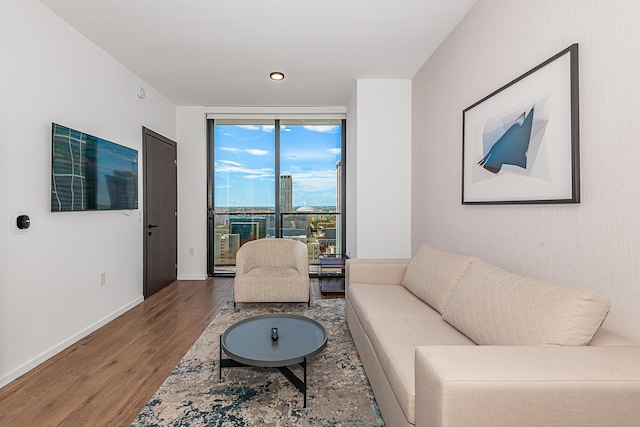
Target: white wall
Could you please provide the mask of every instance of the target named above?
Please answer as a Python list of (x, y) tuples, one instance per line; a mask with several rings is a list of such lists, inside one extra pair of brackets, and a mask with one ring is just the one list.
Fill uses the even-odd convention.
[[(3, 2), (0, 18), (0, 153), (0, 216), (4, 225), (0, 226), (0, 387), (142, 300), (142, 224), (136, 211), (50, 213), (50, 171), (51, 123), (55, 122), (140, 150), (143, 126), (175, 139), (175, 107), (128, 70), (69, 26), (36, 0), (12, 0)], [(31, 215), (32, 225), (25, 233), (18, 233), (13, 225), (16, 211)], [(147, 96), (142, 101), (135, 96), (138, 85), (145, 87)], [(107, 285), (99, 287), (101, 271), (107, 274)]]
[[(413, 79), (412, 221), (414, 253), (424, 242), (461, 253), (478, 255), (508, 270), (547, 280), (596, 290), (613, 300), (605, 326), (640, 342), (640, 269), (640, 184), (639, 158), (640, 112), (640, 29), (636, 20), (640, 13), (640, 2), (633, 0), (604, 1), (598, 0), (540, 0), (533, 2), (506, 0), (480, 0)], [(461, 144), (462, 110), (575, 42), (579, 43), (580, 99), (581, 202), (577, 205), (507, 206), (461, 206)]]
[[(178, 149), (177, 153), (178, 161), (178, 280), (201, 280), (207, 278), (207, 207), (206, 120), (204, 107), (177, 107), (177, 115)], [(193, 247), (193, 254), (189, 251)]]
[(357, 247), (357, 195), (357, 111), (357, 82), (354, 83), (347, 107), (346, 130), (346, 159), (345, 163), (346, 167), (346, 219), (345, 223), (346, 229), (346, 254), (350, 257), (357, 258), (358, 254)]
[(356, 182), (357, 218), (357, 257), (362, 258), (395, 258), (410, 257), (411, 250), (411, 80), (370, 80), (357, 81), (357, 138), (356, 142), (357, 158)]

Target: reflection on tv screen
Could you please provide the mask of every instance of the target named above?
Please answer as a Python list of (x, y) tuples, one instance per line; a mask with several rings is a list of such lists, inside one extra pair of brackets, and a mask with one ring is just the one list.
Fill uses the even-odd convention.
[(52, 128), (52, 163), (51, 186), (51, 211), (116, 210), (138, 208), (138, 151), (133, 149), (53, 123)]

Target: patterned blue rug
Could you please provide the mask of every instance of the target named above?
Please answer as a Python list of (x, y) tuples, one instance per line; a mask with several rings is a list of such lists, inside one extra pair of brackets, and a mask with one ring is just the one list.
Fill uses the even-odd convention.
[[(384, 426), (345, 320), (343, 299), (315, 301), (309, 308), (306, 304), (238, 304), (237, 309), (229, 302), (207, 328), (134, 421), (132, 426), (284, 426)], [(243, 318), (266, 313), (291, 313), (311, 317), (326, 326), (329, 338), (326, 348), (308, 363), (307, 407), (303, 408), (303, 395), (275, 368), (223, 368), (222, 381), (218, 379), (219, 337), (227, 327)], [(302, 376), (301, 370), (292, 369), (298, 376)]]

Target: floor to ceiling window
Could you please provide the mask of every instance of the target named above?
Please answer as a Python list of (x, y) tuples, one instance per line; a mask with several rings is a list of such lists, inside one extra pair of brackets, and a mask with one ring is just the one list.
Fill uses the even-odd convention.
[(286, 238), (298, 240), (307, 245), (310, 265), (316, 265), (321, 256), (340, 256), (344, 251), (344, 177), (345, 125), (342, 119), (248, 120), (211, 119), (209, 123), (209, 274), (233, 273), (235, 269), (235, 256), (239, 248), (248, 241), (265, 238)]

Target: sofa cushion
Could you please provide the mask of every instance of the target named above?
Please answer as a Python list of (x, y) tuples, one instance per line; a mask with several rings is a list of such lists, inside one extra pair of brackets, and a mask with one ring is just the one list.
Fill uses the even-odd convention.
[(423, 302), (410, 292), (400, 285), (377, 285), (356, 283), (349, 286), (347, 290), (347, 297), (352, 306), (355, 313), (366, 332), (370, 334), (369, 319), (374, 318), (383, 318), (388, 319), (406, 317), (422, 319), (428, 319), (441, 320), (441, 315)]
[(416, 347), (426, 345), (474, 345), (473, 342), (441, 319), (381, 318), (371, 318), (370, 323), (370, 329), (369, 338), (393, 392), (405, 416), (411, 424), (415, 424), (415, 353)]
[(411, 260), (403, 277), (402, 284), (415, 295), (442, 314), (454, 288), (474, 258), (442, 251), (424, 244)]
[(452, 294), (443, 314), (443, 318), (478, 344), (483, 345), (587, 345), (602, 323), (609, 309), (609, 301), (594, 292), (584, 289), (561, 286), (512, 274), (480, 260), (476, 259), (467, 270)]

